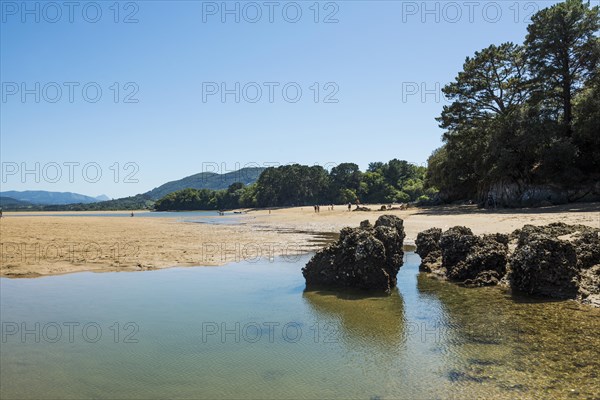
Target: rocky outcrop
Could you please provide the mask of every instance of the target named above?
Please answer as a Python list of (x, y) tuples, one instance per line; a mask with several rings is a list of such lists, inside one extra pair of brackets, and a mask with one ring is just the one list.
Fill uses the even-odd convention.
[(577, 255), (579, 269), (587, 269), (600, 264), (600, 230), (590, 229), (589, 228), (579, 233), (574, 239), (573, 243), (574, 243)]
[[(467, 227), (453, 227), (442, 233), (437, 227), (418, 234), (416, 242), (417, 252), (422, 258), (421, 270), (435, 273), (451, 280), (474, 286), (496, 285), (500, 282), (509, 284), (514, 291), (554, 298), (576, 298), (583, 302), (600, 306), (600, 230), (582, 225), (569, 225), (562, 223), (555, 223), (544, 226), (525, 225), (522, 229), (516, 230), (509, 235), (499, 234), (477, 236)], [(509, 249), (509, 245), (515, 250), (511, 253)]]
[(463, 227), (454, 227), (441, 234), (440, 244), (442, 259), (442, 268), (446, 268), (446, 275), (450, 280), (459, 281), (469, 285), (481, 286), (486, 285), (496, 285), (506, 272), (508, 253), (508, 238), (500, 235), (475, 236), (469, 228)]
[(390, 215), (381, 215), (373, 226), (367, 221), (362, 221), (359, 228), (342, 228), (338, 241), (317, 252), (302, 271), (306, 281), (307, 289), (327, 287), (347, 287), (388, 292), (396, 286), (397, 280), (396, 276), (403, 262), (403, 241), (405, 236), (402, 218)]
[(472, 286), (482, 286), (497, 285), (506, 272), (508, 255), (508, 236), (499, 234), (492, 235), (476, 236), (469, 228), (461, 226), (455, 226), (442, 233), (441, 229), (434, 228), (421, 232), (417, 237), (415, 243), (417, 247), (416, 251), (422, 258), (421, 270), (434, 273), (445, 278)]
[(600, 229), (589, 229), (583, 231), (576, 237), (574, 241), (577, 258), (577, 266), (580, 272), (579, 281), (579, 288), (578, 297), (581, 301), (595, 306), (600, 308)]
[(485, 200), (491, 197), (494, 204), (498, 207), (528, 207), (532, 206), (539, 207), (576, 202), (581, 202), (600, 201), (600, 181), (592, 181), (580, 186), (568, 188), (551, 185), (535, 185), (522, 182), (500, 182), (493, 185), (485, 193), (481, 193), (481, 198)]
[(562, 236), (592, 231), (594, 229), (584, 225), (570, 225), (560, 222), (541, 226), (527, 225), (523, 226), (523, 228), (513, 231), (510, 235), (510, 239), (516, 239), (520, 245), (529, 240), (530, 235), (545, 235), (557, 238)]
[(600, 301), (600, 291), (598, 275), (600, 260), (600, 230), (583, 225), (569, 225), (562, 223), (554, 223), (544, 226), (538, 226), (526, 225), (520, 230), (514, 232), (514, 236), (518, 238), (518, 245), (510, 260), (512, 266), (511, 283), (513, 289), (527, 293), (556, 298), (577, 298), (582, 301), (593, 303)]
[(432, 272), (439, 269), (441, 266), (441, 254), (440, 241), (442, 230), (438, 228), (430, 228), (430, 229), (420, 232), (415, 240), (416, 252), (421, 258), (420, 270), (427, 272)]
[(577, 281), (578, 273), (576, 252), (572, 244), (552, 236), (538, 233), (528, 235), (523, 239), (519, 239), (519, 244), (512, 256), (510, 261), (512, 270), (511, 279), (511, 285), (513, 289), (525, 293), (557, 298), (575, 298), (578, 288)]

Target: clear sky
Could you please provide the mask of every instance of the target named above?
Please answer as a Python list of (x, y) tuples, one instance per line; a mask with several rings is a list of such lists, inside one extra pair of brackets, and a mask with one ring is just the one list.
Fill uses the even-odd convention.
[(90, 195), (106, 194), (115, 198), (144, 192), (169, 181), (203, 171), (227, 172), (243, 166), (296, 163), (328, 165), (354, 161), (363, 169), (371, 162), (397, 158), (423, 164), (434, 149), (441, 145), (441, 133), (435, 120), (445, 103), (438, 90), (455, 77), (466, 57), (491, 44), (523, 41), (529, 15), (555, 1), (532, 2), (526, 1), (369, 1), (225, 2), (179, 1), (15, 2), (2, 0), (0, 33), (2, 97), (0, 126), (1, 130), (2, 190), (37, 190), (70, 191)]

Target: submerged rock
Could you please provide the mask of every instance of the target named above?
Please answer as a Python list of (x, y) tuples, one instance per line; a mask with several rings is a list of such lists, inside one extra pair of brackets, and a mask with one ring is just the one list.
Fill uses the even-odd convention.
[(307, 288), (324, 287), (347, 287), (390, 292), (397, 282), (396, 276), (403, 262), (403, 241), (405, 236), (402, 219), (391, 215), (381, 215), (373, 226), (367, 221), (362, 221), (359, 228), (342, 228), (338, 241), (317, 252), (302, 271), (306, 281)]

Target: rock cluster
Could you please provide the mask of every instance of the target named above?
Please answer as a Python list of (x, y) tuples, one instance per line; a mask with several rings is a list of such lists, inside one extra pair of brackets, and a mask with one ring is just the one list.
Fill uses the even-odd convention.
[(397, 285), (396, 276), (403, 262), (403, 241), (405, 237), (403, 220), (393, 215), (381, 215), (373, 226), (367, 221), (362, 221), (359, 228), (342, 228), (338, 241), (317, 252), (302, 271), (306, 281), (307, 289), (323, 287), (347, 287), (388, 292)]
[(527, 225), (520, 230), (513, 233), (518, 239), (518, 245), (511, 259), (512, 272), (510, 277), (512, 288), (527, 293), (557, 298), (577, 298), (583, 302), (600, 305), (600, 230), (582, 225), (569, 225), (562, 223), (554, 223), (549, 225), (539, 227)]
[[(508, 282), (513, 290), (529, 294), (557, 298), (577, 298), (584, 302), (600, 305), (600, 230), (581, 225), (569, 225), (562, 223), (555, 223), (544, 226), (526, 225), (509, 235), (499, 234), (475, 236), (469, 228), (458, 226), (443, 232), (435, 227), (419, 233), (416, 240), (417, 252), (422, 258), (421, 270), (435, 273), (451, 280), (474, 286), (494, 285), (502, 281)], [(515, 251), (508, 251), (511, 246)]]
[(435, 272), (446, 277), (451, 280), (463, 282), (468, 285), (480, 286), (497, 284), (501, 278), (505, 275), (508, 255), (508, 237), (504, 235), (486, 235), (481, 237), (474, 235), (469, 228), (458, 226), (449, 229), (442, 233), (440, 229), (435, 228), (419, 233), (416, 240), (417, 252), (422, 258), (421, 270), (429, 272)]

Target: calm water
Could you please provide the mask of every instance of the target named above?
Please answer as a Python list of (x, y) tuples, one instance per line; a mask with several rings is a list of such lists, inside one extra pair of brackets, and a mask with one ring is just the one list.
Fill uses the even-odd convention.
[[(0, 305), (3, 335), (0, 350), (0, 398), (358, 398), (362, 399), (435, 398), (599, 398), (598, 382), (600, 367), (600, 312), (569, 302), (530, 302), (493, 288), (467, 289), (418, 275), (418, 257), (408, 252), (407, 261), (398, 274), (399, 287), (389, 297), (360, 297), (351, 293), (305, 292), (301, 269), (308, 257), (291, 262), (281, 259), (254, 264), (244, 263), (222, 267), (179, 268), (135, 273), (83, 273), (32, 279), (0, 279)], [(30, 330), (23, 336), (13, 331)]]
[[(36, 212), (7, 212), (4, 216), (17, 217), (37, 216), (54, 217), (131, 217), (131, 211), (111, 212), (88, 212), (82, 211), (80, 212), (58, 212), (60, 213), (46, 212), (42, 213)], [(137, 211), (139, 212), (134, 212), (135, 217), (150, 217), (173, 218), (190, 218), (216, 216), (219, 215), (217, 211), (192, 211), (170, 212)], [(236, 215), (229, 211), (227, 214)]]
[[(240, 215), (233, 212), (226, 212), (222, 216), (216, 211), (191, 211), (169, 212), (160, 212), (143, 211), (139, 212), (134, 212), (134, 218), (156, 217), (161, 218), (175, 218), (183, 222), (188, 222), (212, 224), (225, 225), (232, 225), (240, 223)], [(47, 212), (43, 213), (33, 212), (12, 212), (4, 214), (7, 217), (29, 217), (33, 216), (56, 217), (131, 217), (131, 211), (125, 211), (121, 212), (69, 212), (57, 213)]]

